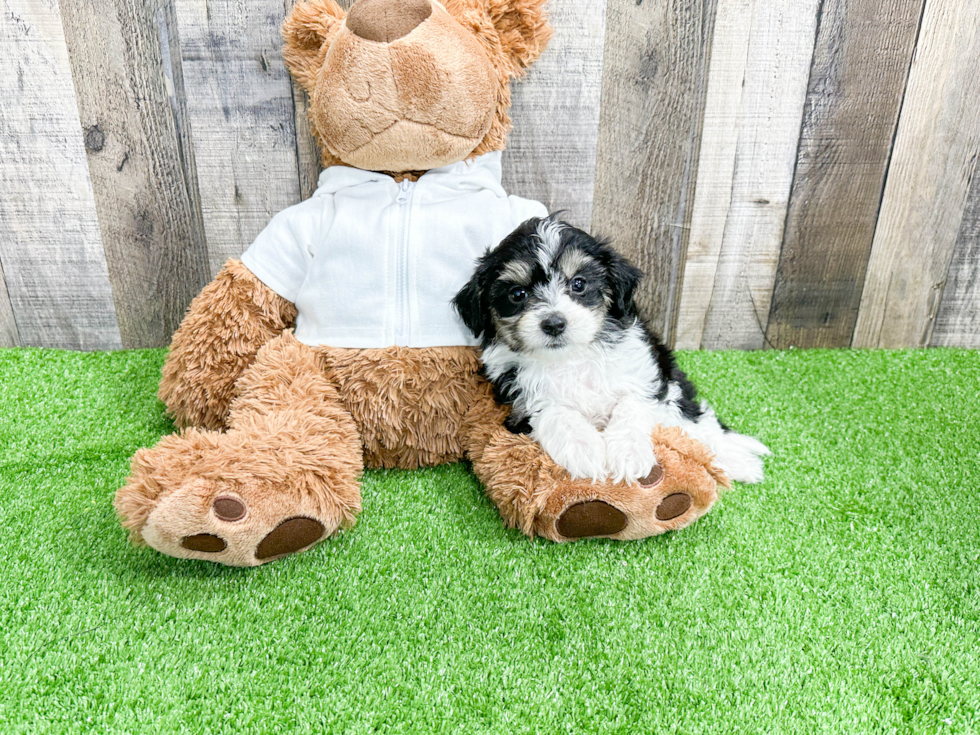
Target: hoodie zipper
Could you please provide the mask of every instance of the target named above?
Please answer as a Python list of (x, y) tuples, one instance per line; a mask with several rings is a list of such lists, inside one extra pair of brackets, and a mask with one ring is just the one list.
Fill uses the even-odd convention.
[(397, 254), (396, 279), (396, 293), (397, 297), (394, 341), (395, 345), (404, 345), (408, 343), (409, 322), (409, 278), (408, 273), (409, 251), (409, 231), (411, 206), (414, 193), (415, 183), (406, 178), (400, 183), (398, 196), (395, 201), (401, 208), (400, 217), (399, 250)]

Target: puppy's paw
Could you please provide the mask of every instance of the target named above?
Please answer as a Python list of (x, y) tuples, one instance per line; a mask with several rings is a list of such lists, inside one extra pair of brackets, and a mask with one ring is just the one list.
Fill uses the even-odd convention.
[(643, 430), (628, 427), (623, 429), (609, 428), (604, 435), (606, 450), (606, 464), (607, 474), (613, 482), (626, 482), (631, 483), (640, 478), (648, 476), (657, 462), (653, 449), (652, 437)]
[(606, 477), (606, 446), (602, 436), (597, 430), (568, 434), (556, 440), (539, 442), (555, 462), (565, 468), (574, 479), (585, 479), (600, 480)]

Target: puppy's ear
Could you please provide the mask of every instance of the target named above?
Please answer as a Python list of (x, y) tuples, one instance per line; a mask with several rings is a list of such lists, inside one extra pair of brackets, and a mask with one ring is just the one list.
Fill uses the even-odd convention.
[(609, 280), (612, 300), (611, 316), (618, 318), (637, 314), (633, 301), (635, 291), (643, 277), (644, 273), (607, 244), (603, 244), (603, 249), (607, 258), (606, 268)]
[(323, 64), (325, 51), (342, 25), (345, 15), (343, 9), (333, 0), (308, 0), (304, 2), (297, 2), (284, 21), (282, 28), (282, 36), (284, 41), (283, 56), (286, 65), (293, 77), (308, 94), (312, 94), (318, 73)]
[(455, 309), (468, 329), (478, 338), (482, 335), (492, 337), (492, 324), (489, 312), (489, 305), (485, 296), (485, 288), (489, 271), (488, 257), (489, 251), (481, 259), (473, 276), (453, 298), (452, 303)]

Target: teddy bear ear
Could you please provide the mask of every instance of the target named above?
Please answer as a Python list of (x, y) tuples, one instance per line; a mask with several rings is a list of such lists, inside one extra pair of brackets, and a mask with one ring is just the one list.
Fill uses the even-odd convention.
[(334, 0), (307, 0), (296, 3), (283, 23), (282, 34), (284, 42), (283, 57), (286, 65), (294, 78), (308, 93), (315, 87), (317, 74), (323, 63), (322, 49), (331, 41), (343, 23), (345, 12)]
[(543, 52), (552, 35), (552, 31), (545, 9), (545, 0), (485, 0), (486, 11), (499, 37), (501, 50), (511, 66), (509, 71), (512, 76), (522, 76), (526, 70)]

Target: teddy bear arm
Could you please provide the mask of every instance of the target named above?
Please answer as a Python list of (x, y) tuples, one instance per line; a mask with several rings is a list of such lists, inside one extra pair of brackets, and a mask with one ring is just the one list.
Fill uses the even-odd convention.
[(214, 280), (195, 298), (174, 337), (163, 368), (163, 375), (158, 394), (177, 425), (219, 429), (226, 427), (230, 404), (236, 393), (235, 384), (263, 345), (294, 324), (296, 308), (257, 279), (240, 261), (232, 259), (227, 262)]

